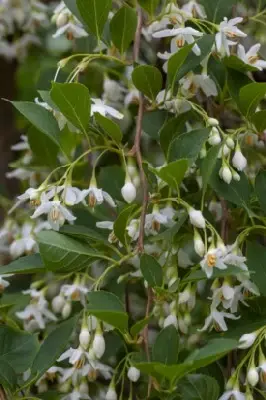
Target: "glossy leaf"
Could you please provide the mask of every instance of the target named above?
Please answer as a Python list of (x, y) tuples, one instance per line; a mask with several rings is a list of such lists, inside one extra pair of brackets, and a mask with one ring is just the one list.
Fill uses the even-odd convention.
[(163, 281), (163, 273), (162, 268), (158, 261), (152, 256), (147, 254), (143, 254), (141, 257), (140, 262), (140, 267), (142, 274), (144, 278), (148, 283), (151, 287), (161, 286)]
[(128, 205), (122, 210), (114, 223), (114, 231), (115, 235), (119, 240), (119, 241), (125, 245), (126, 243), (126, 228), (128, 224), (130, 216), (132, 213), (135, 207), (135, 205)]
[(203, 160), (200, 167), (202, 178), (203, 187), (203, 191), (205, 192), (210, 179), (213, 171), (217, 162), (218, 156), (221, 146), (222, 145), (218, 145), (211, 147), (208, 151), (206, 156)]
[(177, 76), (179, 71), (181, 67), (185, 62), (189, 53), (191, 52), (193, 45), (194, 44), (185, 46), (169, 58), (167, 66), (167, 82), (168, 86), (172, 86), (173, 87), (176, 81)]
[(182, 114), (170, 119), (166, 121), (162, 127), (159, 132), (160, 142), (160, 144), (166, 156), (167, 156), (168, 152), (168, 149), (170, 144), (175, 137), (185, 132), (185, 124), (188, 119), (188, 114), (190, 113), (182, 113)]
[(210, 131), (209, 127), (204, 129), (200, 129), (194, 130), (184, 133), (180, 135), (172, 141), (169, 147), (169, 160), (172, 161), (179, 159), (190, 159), (191, 162), (196, 160), (199, 154), (202, 147), (207, 140), (209, 136)]
[(57, 164), (58, 145), (48, 136), (42, 132), (36, 129), (35, 127), (31, 126), (27, 133), (28, 140), (30, 148), (33, 154), (33, 162), (39, 165), (46, 165), (50, 166), (54, 168)]
[(116, 47), (120, 52), (120, 54), (124, 54), (134, 39), (137, 26), (137, 15), (135, 10), (127, 6), (123, 6), (125, 7), (121, 7), (113, 17), (110, 23), (110, 29), (111, 37), (112, 41)]
[(108, 18), (108, 15), (112, 5), (112, 0), (76, 0), (78, 9), (82, 18), (85, 22), (90, 32), (96, 36), (98, 40), (100, 39), (106, 22)]
[(50, 270), (64, 273), (82, 269), (88, 266), (91, 261), (101, 257), (102, 255), (91, 248), (88, 244), (82, 243), (72, 238), (54, 231), (42, 231), (37, 236), (37, 241), (39, 245), (41, 257), (48, 270)]
[(131, 326), (130, 330), (130, 334), (134, 337), (141, 332), (150, 321), (151, 320), (151, 316), (149, 317), (148, 317), (136, 322), (135, 324)]
[(266, 92), (266, 83), (260, 83), (254, 82), (245, 86), (240, 89), (239, 96), (240, 108), (243, 114), (248, 117), (254, 113), (260, 102), (265, 96)]
[(233, 9), (233, 4), (231, 0), (202, 0), (201, 3), (204, 7), (206, 13), (209, 20), (214, 22), (219, 23), (223, 20), (224, 17), (230, 17), (231, 14)]
[(43, 272), (45, 271), (45, 267), (40, 256), (41, 255), (37, 253), (30, 255), (21, 257), (13, 261), (7, 265), (1, 267), (1, 275), (12, 273), (21, 274), (25, 274)]
[(161, 72), (155, 67), (146, 65), (140, 65), (133, 70), (132, 76), (132, 80), (136, 88), (148, 97), (153, 101), (155, 101), (157, 95), (162, 87), (163, 81)]
[(152, 139), (158, 140), (159, 138), (159, 131), (161, 130), (165, 123), (168, 117), (168, 113), (164, 110), (154, 110), (156, 111), (145, 112), (143, 118), (143, 129), (145, 133), (149, 135)]
[(168, 165), (158, 168), (152, 168), (151, 170), (160, 178), (167, 183), (171, 187), (175, 189), (177, 188), (177, 187), (182, 181), (184, 177), (189, 165), (188, 160), (184, 159), (182, 159), (166, 164)]
[(263, 171), (260, 171), (256, 177), (255, 182), (255, 191), (259, 201), (261, 207), (265, 214), (266, 212), (266, 171), (262, 170)]
[[(0, 385), (2, 385), (4, 389), (13, 391), (15, 388), (17, 380), (17, 378), (16, 374), (14, 370), (7, 361), (1, 359), (1, 356), (0, 359)], [(1, 397), (1, 387), (0, 389), (0, 399)], [(3, 399), (4, 400), (4, 396)]]
[(164, 364), (169, 365), (177, 363), (178, 359), (179, 347), (179, 335), (177, 329), (173, 325), (169, 325), (169, 326), (161, 330), (156, 338), (155, 342), (152, 349), (152, 360)]
[(79, 316), (80, 315), (75, 315), (75, 316), (67, 320), (56, 326), (56, 328), (46, 337), (41, 346), (33, 362), (31, 370), (31, 375), (36, 380), (48, 369), (53, 366), (56, 361), (65, 349), (68, 344), (73, 331), (75, 329)]
[(123, 135), (123, 134), (118, 124), (110, 119), (105, 117), (98, 113), (94, 113), (96, 114), (94, 116), (97, 123), (103, 130), (107, 135), (111, 137), (115, 142), (120, 143), (122, 139)]
[(254, 272), (252, 276), (252, 280), (257, 286), (259, 290), (261, 295), (266, 295), (266, 288), (265, 284), (266, 274), (266, 267), (265, 269), (266, 261), (266, 247), (258, 243), (252, 242), (248, 242), (247, 247), (247, 264), (250, 271)]
[(199, 374), (190, 374), (179, 383), (178, 388), (178, 392), (181, 396), (182, 399), (189, 400), (218, 400), (220, 390), (217, 381), (213, 377), (205, 375)]
[(259, 133), (264, 131), (266, 128), (266, 111), (264, 110), (262, 110), (255, 113), (251, 116), (251, 120), (253, 124), (254, 124), (256, 128)]
[(103, 291), (97, 291), (88, 293), (88, 304), (87, 308), (88, 312), (103, 321), (113, 326), (123, 332), (127, 330), (128, 324), (128, 316), (125, 310), (123, 305), (117, 296), (112, 293)]
[(232, 98), (240, 108), (240, 103), (239, 96), (241, 88), (242, 88), (252, 82), (247, 76), (246, 74), (229, 68), (227, 70), (227, 86), (230, 94)]
[(52, 89), (50, 93), (52, 101), (56, 104), (59, 109), (69, 122), (71, 122), (73, 125), (84, 133), (88, 132), (87, 131), (90, 115), (91, 104), (89, 92), (88, 88), (82, 84), (78, 83), (58, 83), (54, 82)]

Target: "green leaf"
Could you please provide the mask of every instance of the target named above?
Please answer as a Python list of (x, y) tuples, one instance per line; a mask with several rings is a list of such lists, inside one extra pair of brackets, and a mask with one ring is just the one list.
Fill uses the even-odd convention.
[(240, 181), (236, 181), (232, 180), (233, 181), (229, 185), (222, 180), (219, 176), (219, 170), (222, 163), (217, 163), (215, 167), (212, 172), (212, 174), (209, 182), (211, 187), (214, 189), (219, 196), (239, 206), (245, 207), (247, 210), (250, 201), (251, 193), (251, 187), (244, 173), (240, 173)]
[(152, 318), (152, 316), (150, 316), (148, 317), (136, 322), (130, 329), (130, 333), (133, 337), (137, 336), (137, 334), (141, 332), (148, 323), (149, 325), (149, 323)]
[(179, 159), (181, 160), (174, 161), (170, 163), (165, 166), (158, 168), (150, 168), (150, 170), (164, 181), (171, 187), (175, 189), (177, 188), (177, 187), (182, 181), (184, 177), (189, 165), (188, 160), (184, 159)]
[(103, 116), (99, 113), (95, 113), (94, 116), (97, 123), (109, 137), (110, 136), (115, 142), (119, 143), (121, 142), (123, 135), (123, 134), (118, 124), (110, 119)]
[(266, 267), (265, 269), (266, 261), (266, 248), (258, 243), (252, 242), (248, 242), (247, 247), (247, 263), (249, 270), (256, 272), (252, 276), (252, 280), (257, 286), (259, 290), (261, 295), (266, 295), (266, 284), (265, 286), (266, 278)]
[(264, 171), (260, 171), (256, 177), (255, 182), (255, 191), (259, 201), (261, 207), (265, 214), (266, 212), (266, 171), (262, 170)]
[(241, 88), (247, 85), (252, 82), (247, 76), (246, 74), (237, 71), (229, 68), (227, 70), (227, 86), (230, 94), (233, 100), (237, 103), (238, 107), (240, 107), (239, 96), (239, 95)]
[(40, 131), (46, 135), (60, 148), (60, 131), (57, 122), (52, 113), (36, 103), (18, 101), (14, 101), (10, 103), (12, 103), (16, 108), (19, 111)]
[(82, 18), (78, 9), (76, 0), (63, 0), (68, 9), (72, 12), (72, 14), (76, 16), (78, 20), (81, 20), (79, 21), (84, 22)]
[(222, 21), (224, 17), (229, 17), (232, 13), (233, 4), (232, 0), (201, 0), (201, 3), (204, 7), (208, 20), (218, 23), (222, 22)]
[(153, 256), (147, 254), (143, 254), (141, 257), (140, 262), (140, 268), (143, 276), (146, 281), (148, 282), (149, 286), (154, 287), (158, 287), (162, 285), (163, 281), (163, 273), (161, 265), (158, 262)]
[(48, 369), (53, 366), (56, 361), (62, 353), (68, 344), (73, 331), (75, 329), (79, 316), (80, 315), (75, 315), (75, 316), (67, 320), (56, 326), (56, 328), (46, 337), (41, 346), (33, 362), (31, 370), (31, 376), (37, 380)]
[(203, 160), (200, 167), (202, 177), (203, 191), (204, 192), (205, 192), (213, 171), (217, 162), (219, 151), (221, 147), (221, 145), (217, 145), (210, 148), (206, 156)]
[(255, 126), (258, 132), (263, 132), (266, 128), (266, 111), (264, 110), (257, 112), (251, 116), (251, 121)]
[(129, 219), (135, 207), (135, 205), (126, 205), (120, 213), (115, 222), (114, 223), (114, 231), (115, 235), (119, 240), (119, 241), (125, 245), (126, 245), (127, 242), (126, 237), (126, 228), (128, 224)]
[(213, 377), (201, 374), (190, 374), (179, 383), (178, 388), (178, 392), (181, 396), (182, 399), (189, 400), (217, 400), (219, 396), (220, 389), (218, 383)]
[(160, 139), (159, 138), (159, 134), (160, 128), (161, 130), (164, 125), (166, 120), (167, 120), (168, 114), (165, 110), (157, 110), (149, 112), (145, 112), (143, 118), (143, 131), (152, 138), (156, 140)]
[(74, 239), (54, 231), (43, 231), (37, 234), (37, 241), (39, 245), (41, 257), (48, 270), (66, 273), (82, 269), (83, 268), (88, 267), (91, 261), (102, 257), (101, 253), (97, 252), (88, 245), (89, 244), (82, 243)]
[(211, 35), (207, 34), (209, 35), (204, 35), (203, 37), (196, 41), (197, 45), (199, 46), (201, 50), (201, 54), (199, 56), (195, 54), (191, 51), (187, 58), (186, 57), (186, 62), (182, 65), (177, 74), (176, 79), (178, 81), (185, 75), (189, 72), (194, 70), (194, 69), (198, 67), (201, 62), (211, 51), (214, 41), (214, 35)]
[(153, 66), (144, 65), (140, 65), (133, 70), (132, 76), (132, 80), (136, 88), (148, 97), (154, 102), (158, 93), (162, 88), (163, 80), (161, 72), (157, 68)]
[(36, 130), (35, 127), (31, 126), (27, 133), (29, 144), (34, 156), (34, 162), (42, 165), (55, 167), (57, 163), (58, 145), (45, 134), (40, 131)]
[[(13, 391), (15, 388), (17, 379), (16, 374), (14, 370), (7, 361), (2, 360), (0, 356), (0, 383), (3, 387), (5, 389)], [(1, 396), (1, 392), (0, 390), (0, 394)], [(3, 399), (4, 400), (4, 396)]]
[(139, 5), (152, 16), (154, 15), (157, 7), (158, 7), (159, 1), (160, 0), (138, 0)]
[(88, 88), (82, 84), (78, 83), (58, 83), (54, 82), (50, 94), (53, 101), (57, 106), (61, 112), (66, 118), (70, 122), (77, 128), (81, 130), (84, 133), (88, 132), (87, 131), (90, 116), (91, 102)]
[(168, 61), (167, 68), (167, 82), (168, 86), (172, 86), (173, 87), (176, 81), (176, 78), (181, 67), (183, 65), (192, 49), (193, 45), (193, 44), (185, 46), (184, 47), (170, 57)]
[(199, 154), (202, 147), (207, 140), (210, 132), (210, 128), (203, 128), (205, 129), (200, 129), (189, 131), (191, 132), (184, 133), (180, 135), (172, 141), (169, 147), (169, 161), (173, 161), (177, 159), (191, 159), (191, 162), (196, 160)]
[(137, 15), (135, 10), (127, 6), (123, 6), (125, 7), (121, 7), (113, 17), (110, 23), (110, 29), (111, 37), (112, 41), (121, 54), (124, 54), (134, 39), (137, 26)]
[(7, 362), (16, 373), (21, 373), (25, 371), (30, 367), (38, 349), (38, 342), (37, 337), (31, 334), (10, 328), (10, 327), (4, 325), (0, 325), (0, 367), (2, 362)]
[(7, 265), (1, 267), (1, 275), (6, 274), (13, 273), (20, 274), (24, 274), (43, 272), (45, 271), (45, 267), (40, 256), (40, 254), (33, 254), (27, 256), (21, 257), (13, 261)]
[(160, 142), (160, 144), (163, 150), (165, 155), (167, 156), (170, 143), (175, 137), (179, 135), (185, 131), (185, 123), (187, 122), (189, 113), (187, 112), (179, 115), (166, 121), (162, 127), (159, 132)]
[(177, 363), (178, 359), (179, 347), (179, 335), (177, 330), (172, 324), (160, 331), (156, 339), (152, 349), (152, 361), (159, 362), (163, 364), (169, 365)]
[(104, 26), (108, 18), (108, 15), (112, 5), (112, 0), (77, 0), (76, 2), (79, 11), (82, 18), (85, 22), (90, 32), (96, 36), (99, 41), (103, 32)]
[(241, 59), (234, 55), (230, 55), (229, 57), (224, 57), (223, 60), (224, 64), (228, 67), (235, 70), (243, 72), (253, 71), (257, 71), (258, 70), (257, 68), (243, 62)]
[[(240, 273), (240, 269), (238, 267), (232, 266), (228, 266), (228, 268), (224, 270), (221, 270), (217, 268), (214, 269), (213, 275), (213, 279), (222, 277), (231, 276), (235, 276)], [(205, 272), (201, 270), (196, 270), (198, 271), (192, 271), (188, 276), (184, 277), (182, 282), (186, 283), (190, 282), (203, 280), (207, 280), (207, 278)]]
[(128, 316), (125, 310), (123, 305), (117, 296), (112, 293), (103, 291), (97, 291), (88, 293), (88, 304), (87, 308), (88, 312), (103, 321), (113, 326), (118, 329), (122, 332), (126, 331), (128, 327)]
[(258, 106), (261, 100), (264, 99), (266, 92), (266, 83), (260, 83), (254, 82), (245, 86), (240, 89), (239, 96), (240, 108), (243, 114), (247, 117), (252, 116), (253, 112), (254, 114)]
[(85, 226), (79, 225), (65, 225), (61, 227), (60, 232), (61, 233), (71, 236), (74, 238), (83, 240), (88, 241), (94, 240), (93, 241), (104, 243), (108, 245), (108, 241), (98, 232)]

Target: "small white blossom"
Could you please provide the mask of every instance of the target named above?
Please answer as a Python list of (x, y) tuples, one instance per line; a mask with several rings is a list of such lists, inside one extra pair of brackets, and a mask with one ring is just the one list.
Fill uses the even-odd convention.
[[(193, 28), (189, 27), (186, 27), (182, 28), (178, 28), (168, 29), (162, 30), (153, 34), (153, 37), (157, 38), (170, 37), (174, 36), (175, 37), (172, 41), (174, 48), (175, 46), (175, 51), (177, 51), (185, 45), (186, 43), (191, 44), (195, 42), (195, 40), (194, 36), (196, 37), (200, 37), (204, 34), (203, 33)], [(195, 44), (192, 49), (196, 55), (200, 55), (201, 51), (198, 45), (196, 44)]]
[(255, 341), (257, 337), (257, 333), (255, 332), (253, 332), (249, 334), (244, 334), (240, 337), (239, 342), (238, 348), (243, 349), (247, 349), (251, 347)]
[(95, 113), (97, 112), (104, 116), (109, 115), (117, 119), (123, 119), (123, 114), (122, 114), (112, 107), (105, 104), (103, 100), (93, 98), (91, 99), (93, 103), (91, 106), (91, 116)]
[(247, 164), (247, 160), (243, 155), (239, 147), (237, 147), (234, 155), (232, 161), (233, 166), (239, 171), (243, 171), (246, 168)]
[(133, 382), (137, 382), (139, 379), (140, 375), (140, 371), (136, 368), (132, 366), (128, 369), (127, 375), (129, 380)]
[(199, 331), (205, 331), (213, 325), (214, 325), (217, 330), (220, 331), (227, 331), (228, 329), (225, 320), (225, 318), (231, 319), (235, 320), (240, 318), (230, 313), (219, 311), (216, 308), (212, 307), (211, 310), (210, 314), (205, 320), (205, 322), (203, 328), (199, 329)]
[(195, 0), (190, 0), (189, 2), (182, 6), (182, 11), (185, 11), (188, 15), (189, 18), (196, 17), (200, 17), (198, 18), (204, 19), (206, 18), (206, 14), (203, 6), (200, 4)]
[(116, 207), (116, 205), (114, 201), (110, 195), (106, 192), (101, 189), (97, 188), (96, 184), (92, 183), (91, 182), (89, 189), (83, 190), (81, 196), (83, 201), (88, 195), (88, 200), (89, 206), (93, 208), (97, 205), (101, 204), (105, 201), (112, 207)]
[(246, 37), (247, 35), (237, 28), (237, 24), (242, 22), (244, 18), (238, 17), (228, 20), (225, 16), (224, 21), (220, 22), (219, 28), (219, 32), (216, 34), (215, 39), (217, 51), (221, 53), (222, 56), (226, 55), (228, 56), (230, 55), (230, 51), (229, 46), (235, 45), (235, 42), (228, 39), (234, 38), (233, 39), (240, 37)]
[(246, 398), (245, 394), (240, 392), (239, 389), (240, 388), (235, 388), (232, 390), (227, 391), (217, 400), (245, 400)]
[(171, 314), (167, 316), (163, 323), (163, 327), (166, 328), (168, 326), (173, 325), (177, 330), (178, 326), (178, 321), (176, 315), (172, 314)]
[(97, 333), (97, 330), (92, 344), (92, 348), (94, 352), (94, 353), (99, 360), (103, 355), (105, 351), (105, 341), (103, 336), (101, 333)]
[(262, 70), (266, 68), (266, 61), (262, 60), (260, 60), (258, 53), (260, 49), (261, 45), (257, 44), (253, 45), (246, 53), (243, 45), (239, 44), (238, 46), (237, 53), (238, 57), (245, 63), (252, 66), (257, 68), (258, 70)]
[(248, 383), (252, 386), (256, 386), (259, 380), (259, 375), (257, 369), (255, 367), (251, 367), (248, 371), (247, 375), (247, 379)]
[(121, 190), (121, 192), (122, 196), (127, 203), (131, 203), (135, 200), (136, 196), (136, 189), (131, 180), (129, 177), (127, 177), (124, 185)]
[(43, 201), (40, 206), (38, 206), (31, 218), (36, 218), (43, 214), (48, 214), (48, 221), (53, 229), (58, 231), (60, 227), (64, 224), (65, 220), (70, 221), (68, 222), (73, 222), (76, 218), (67, 208), (62, 205), (61, 204), (59, 200), (55, 200), (53, 201)]
[(210, 279), (213, 274), (213, 269), (215, 268), (222, 269), (226, 269), (227, 265), (225, 264), (223, 252), (218, 248), (210, 248), (204, 258), (200, 263), (201, 267), (206, 274), (206, 276)]
[(205, 222), (205, 218), (203, 216), (201, 211), (199, 210), (193, 209), (195, 208), (191, 208), (188, 210), (189, 216), (189, 217), (191, 224), (198, 228), (200, 228), (204, 229), (206, 224)]
[(232, 180), (232, 173), (230, 168), (226, 165), (225, 165), (223, 166), (222, 166), (219, 172), (219, 174), (222, 180), (228, 184), (230, 184)]

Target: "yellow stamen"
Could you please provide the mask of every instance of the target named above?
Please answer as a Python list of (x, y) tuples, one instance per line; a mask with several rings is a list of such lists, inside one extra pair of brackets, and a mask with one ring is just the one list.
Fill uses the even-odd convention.
[(216, 264), (216, 256), (214, 254), (211, 254), (207, 255), (207, 263), (208, 267), (214, 267)]

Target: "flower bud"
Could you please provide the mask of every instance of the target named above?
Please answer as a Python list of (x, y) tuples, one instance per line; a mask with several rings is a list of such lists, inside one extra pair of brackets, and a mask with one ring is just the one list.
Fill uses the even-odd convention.
[(131, 203), (135, 200), (136, 196), (136, 189), (132, 182), (131, 182), (130, 178), (126, 178), (126, 181), (124, 185), (121, 190), (121, 193), (124, 199), (127, 203)]
[(72, 306), (70, 302), (66, 302), (64, 306), (63, 307), (61, 314), (63, 318), (63, 319), (67, 319), (70, 315), (72, 310)]
[(229, 136), (226, 140), (226, 144), (230, 149), (234, 149), (235, 144), (233, 139), (230, 137)]
[(117, 400), (117, 394), (114, 386), (111, 382), (111, 385), (110, 385), (106, 394), (106, 395), (105, 399), (108, 400)]
[(79, 387), (79, 391), (82, 395), (84, 394), (86, 395), (87, 394), (88, 396), (89, 392), (89, 387), (86, 381), (84, 381), (86, 380), (82, 381)]
[(246, 349), (252, 346), (256, 339), (257, 335), (257, 333), (255, 332), (253, 332), (249, 334), (244, 334), (240, 337), (239, 342), (238, 348), (242, 349)]
[(204, 146), (200, 151), (200, 159), (202, 159), (206, 157), (207, 153), (206, 147)]
[(201, 211), (199, 210), (195, 210), (194, 208), (190, 208), (189, 211), (189, 216), (191, 224), (198, 228), (205, 228), (205, 219), (203, 216)]
[(66, 302), (65, 301), (64, 297), (61, 295), (57, 295), (59, 296), (54, 297), (52, 301), (52, 310), (56, 313), (60, 313), (62, 310)]
[(85, 349), (87, 349), (90, 341), (90, 333), (87, 327), (83, 327), (79, 335), (79, 341), (81, 346)]
[(231, 171), (229, 167), (225, 165), (226, 166), (222, 166), (219, 172), (219, 174), (223, 181), (224, 180), (227, 184), (231, 184), (230, 183), (232, 179), (232, 175)]
[(129, 368), (128, 371), (127, 375), (129, 380), (133, 382), (137, 382), (140, 376), (140, 371), (136, 368), (132, 366), (132, 367)]
[(255, 367), (251, 367), (248, 371), (247, 375), (247, 379), (248, 383), (252, 386), (256, 386), (259, 380), (259, 375), (256, 368)]
[(209, 126), (216, 127), (219, 125), (219, 121), (215, 118), (208, 118), (207, 123)]
[(67, 24), (68, 20), (68, 16), (64, 13), (61, 13), (57, 16), (56, 21), (56, 26), (59, 28)]
[(200, 235), (196, 229), (194, 231), (194, 248), (196, 253), (201, 257), (204, 255), (205, 251), (205, 246), (203, 241)]
[(236, 171), (232, 171), (232, 174), (233, 180), (238, 181), (240, 181), (240, 176)]
[(212, 128), (210, 136), (208, 140), (208, 143), (213, 146), (218, 145), (221, 141), (221, 139), (218, 129), (214, 127), (215, 128)]
[(171, 314), (164, 320), (163, 327), (166, 328), (168, 326), (172, 325), (176, 327), (177, 330), (178, 326), (178, 323), (176, 315)]
[(227, 156), (230, 152), (230, 149), (225, 143), (222, 148), (222, 152), (223, 156)]
[(99, 360), (103, 355), (105, 351), (105, 341), (103, 336), (102, 333), (97, 333), (96, 331), (96, 334), (95, 334), (92, 346), (94, 353)]
[(247, 160), (243, 155), (239, 147), (240, 146), (238, 146), (233, 157), (232, 162), (233, 166), (239, 171), (243, 171), (246, 168), (247, 164)]

